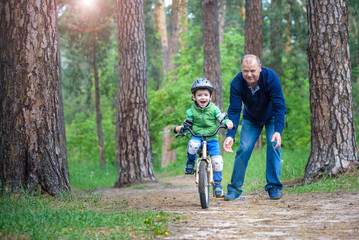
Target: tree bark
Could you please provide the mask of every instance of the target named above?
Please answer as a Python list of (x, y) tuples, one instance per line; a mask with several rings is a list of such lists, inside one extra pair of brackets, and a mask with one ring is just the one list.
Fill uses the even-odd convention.
[(59, 54), (56, 12), (56, 2), (48, 0), (28, 1), (14, 0), (14, 1), (0, 1), (0, 182), (0, 188), (7, 191), (17, 191), (23, 188), (30, 191), (38, 189), (54, 196), (64, 191), (71, 191), (70, 185), (67, 160), (65, 131), (62, 103)]
[(223, 109), (223, 101), (221, 72), (219, 44), (219, 38), (218, 15), (218, 4), (217, 0), (202, 0), (202, 10), (203, 32), (203, 40), (204, 58), (203, 67), (204, 73), (204, 77), (211, 81), (215, 89), (212, 95), (212, 101), (221, 109)]
[(164, 2), (163, 0), (156, 0), (155, 3), (155, 10), (156, 30), (160, 33), (161, 37), (162, 57), (162, 63), (163, 77), (165, 77), (168, 70), (169, 62), (168, 42), (167, 33), (166, 15), (165, 11)]
[(304, 182), (308, 183), (312, 182), (315, 178), (325, 175), (335, 176), (341, 173), (356, 169), (358, 162), (358, 157), (354, 125), (353, 105), (350, 56), (349, 50), (348, 19), (347, 5), (346, 1), (318, 1), (308, 0), (307, 5), (309, 34), (308, 41), (307, 52), (309, 67), (310, 93), (311, 119), (311, 151), (305, 171)]
[[(244, 54), (253, 54), (257, 56), (262, 60), (262, 0), (253, 0), (251, 1), (246, 1), (245, 4), (245, 41)], [(255, 149), (259, 149), (263, 147), (263, 138), (262, 133), (256, 142)]]
[(253, 0), (251, 1), (246, 1), (245, 6), (245, 46), (244, 50), (245, 54), (253, 54), (257, 56), (262, 60), (262, 0)]
[(169, 71), (175, 70), (176, 66), (173, 62), (174, 60), (174, 55), (178, 54), (179, 46), (179, 29), (180, 9), (180, 0), (173, 0), (172, 3), (171, 10), (170, 23), (169, 44)]
[(188, 23), (187, 12), (187, 0), (183, 0), (181, 1), (180, 18), (180, 27), (181, 29), (180, 34), (180, 38), (181, 50), (187, 49), (186, 48), (188, 44), (187, 41), (188, 28), (187, 27)]
[(143, 4), (143, 0), (117, 0), (118, 43), (119, 45), (119, 81), (117, 107), (116, 130), (116, 162), (119, 167), (119, 171), (115, 186), (118, 187), (128, 186), (133, 184), (151, 181), (155, 181), (151, 158), (151, 152), (148, 111), (147, 88), (146, 63), (146, 52)]
[(224, 41), (224, 32), (225, 18), (226, 8), (226, 4), (225, 0), (219, 0), (218, 3), (218, 13), (219, 31), (219, 45), (221, 45)]
[(93, 33), (94, 34), (93, 51), (93, 68), (94, 74), (95, 94), (95, 98), (96, 118), (97, 128), (98, 142), (99, 148), (100, 166), (103, 168), (107, 167), (106, 166), (105, 152), (104, 145), (102, 126), (102, 121), (100, 103), (100, 98), (99, 79), (97, 65), (97, 32), (95, 29)]

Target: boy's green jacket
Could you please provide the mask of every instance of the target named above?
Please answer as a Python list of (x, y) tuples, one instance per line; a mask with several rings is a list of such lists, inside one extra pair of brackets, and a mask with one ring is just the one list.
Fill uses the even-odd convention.
[[(209, 135), (213, 133), (216, 129), (217, 127), (217, 122), (220, 123), (218, 118), (222, 115), (220, 114), (222, 114), (220, 110), (214, 103), (210, 102), (208, 106), (204, 108), (197, 107), (194, 103), (186, 112), (186, 120), (193, 123), (192, 128), (192, 129), (196, 134), (201, 135)], [(216, 134), (216, 135), (212, 137), (207, 139), (208, 140), (214, 139), (218, 139), (218, 134)], [(229, 119), (226, 119), (221, 123), (226, 124)]]

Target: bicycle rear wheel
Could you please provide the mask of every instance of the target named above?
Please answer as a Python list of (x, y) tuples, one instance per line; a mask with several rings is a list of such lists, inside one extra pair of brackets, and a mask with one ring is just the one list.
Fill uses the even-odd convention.
[(207, 163), (206, 161), (202, 161), (200, 162), (199, 171), (199, 176), (198, 189), (200, 198), (201, 206), (204, 210), (205, 209), (209, 207), (209, 193), (210, 189), (209, 182), (209, 173), (207, 170)]

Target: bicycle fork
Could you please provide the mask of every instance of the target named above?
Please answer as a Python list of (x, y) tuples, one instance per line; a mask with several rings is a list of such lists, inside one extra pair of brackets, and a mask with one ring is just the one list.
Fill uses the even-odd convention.
[(211, 185), (213, 184), (213, 170), (211, 161), (208, 157), (207, 159), (207, 142), (205, 139), (202, 144), (202, 157), (197, 159), (197, 165), (196, 172), (195, 183), (198, 184), (199, 182), (199, 166), (200, 162), (205, 161), (207, 164), (207, 171), (209, 174), (209, 179), (208, 184)]

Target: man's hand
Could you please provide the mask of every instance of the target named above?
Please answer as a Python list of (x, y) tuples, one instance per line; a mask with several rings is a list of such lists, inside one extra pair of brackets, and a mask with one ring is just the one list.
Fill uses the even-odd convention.
[(279, 149), (277, 148), (281, 147), (281, 136), (279, 132), (275, 132), (272, 137), (271, 142), (277, 141), (276, 145), (275, 145), (274, 149)]
[(227, 137), (224, 142), (223, 145), (223, 147), (226, 152), (233, 153), (232, 146), (234, 141), (232, 137)]

